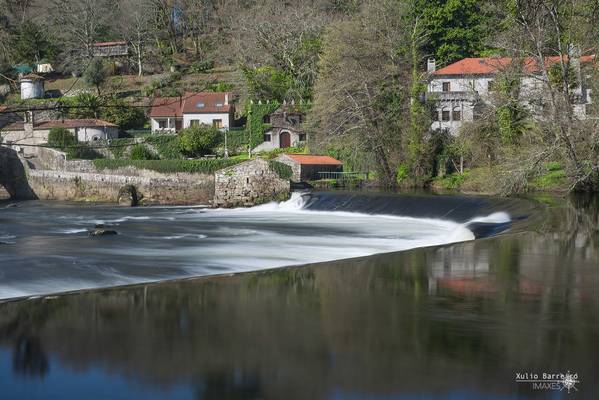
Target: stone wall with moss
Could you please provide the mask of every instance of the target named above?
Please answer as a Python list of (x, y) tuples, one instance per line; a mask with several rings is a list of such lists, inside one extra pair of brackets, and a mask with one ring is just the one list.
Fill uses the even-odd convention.
[(30, 186), (38, 198), (50, 200), (65, 200), (107, 202), (114, 203), (118, 202), (119, 191), (123, 186), (134, 185), (140, 198), (139, 204), (144, 205), (210, 205), (214, 196), (214, 174), (183, 174), (163, 175), (148, 171), (139, 171), (137, 176), (128, 175), (44, 170), (29, 170), (27, 175)]
[(272, 201), (282, 201), (288, 199), (290, 192), (290, 184), (289, 179), (284, 179), (270, 166), (268, 161), (259, 158), (254, 160), (249, 161), (215, 172), (215, 194), (213, 202), (215, 206), (224, 207), (252, 206)]

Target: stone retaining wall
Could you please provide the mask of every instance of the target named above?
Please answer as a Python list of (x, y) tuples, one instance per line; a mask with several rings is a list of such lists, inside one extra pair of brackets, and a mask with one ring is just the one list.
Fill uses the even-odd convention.
[(29, 185), (40, 199), (59, 200), (82, 200), (102, 202), (117, 202), (120, 188), (127, 184), (135, 186), (140, 197), (140, 204), (147, 205), (170, 204), (174, 205), (179, 204), (210, 205), (214, 196), (214, 176), (210, 174), (188, 174), (184, 177), (180, 174), (170, 177), (166, 176), (160, 178), (152, 177), (115, 175), (62, 171), (38, 170), (28, 170), (28, 177)]

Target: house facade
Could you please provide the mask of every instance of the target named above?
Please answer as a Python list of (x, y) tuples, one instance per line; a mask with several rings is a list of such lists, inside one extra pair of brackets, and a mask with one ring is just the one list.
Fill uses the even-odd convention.
[(149, 115), (151, 122), (151, 129), (153, 133), (175, 133), (180, 130), (195, 125), (209, 125), (224, 130), (228, 130), (231, 126), (234, 120), (234, 107), (230, 102), (232, 98), (231, 94), (223, 92), (219, 93), (207, 92), (202, 92), (198, 93), (188, 93), (179, 97), (158, 97), (153, 100)]
[[(473, 122), (485, 107), (492, 104), (495, 80), (499, 74), (509, 68), (512, 62), (510, 58), (491, 57), (487, 58), (467, 58), (437, 70), (434, 60), (429, 60), (428, 67), (429, 76), (426, 100), (433, 103), (432, 130), (446, 130), (453, 134), (457, 134), (461, 126), (466, 122)], [(534, 114), (540, 114), (548, 101), (544, 83), (536, 59), (528, 58), (523, 61), (522, 68), (524, 72), (520, 82), (520, 102)], [(576, 98), (574, 109), (574, 114), (583, 120), (587, 115), (586, 108), (591, 102), (591, 91), (586, 84), (586, 77), (581, 71), (582, 64), (595, 63), (595, 56), (584, 56), (570, 61), (580, 78), (578, 87), (573, 91)], [(559, 57), (547, 57), (545, 61), (548, 66), (560, 61)]]
[(93, 44), (93, 57), (114, 57), (127, 56), (129, 51), (128, 41), (113, 41), (111, 42), (98, 42)]
[(269, 151), (278, 148), (282, 148), (297, 147), (305, 143), (307, 139), (306, 133), (301, 130), (301, 124), (305, 119), (305, 113), (302, 112), (293, 105), (289, 105), (285, 104), (269, 115), (265, 116), (263, 123), (270, 125), (270, 128), (264, 133), (263, 142), (253, 149), (254, 152)]

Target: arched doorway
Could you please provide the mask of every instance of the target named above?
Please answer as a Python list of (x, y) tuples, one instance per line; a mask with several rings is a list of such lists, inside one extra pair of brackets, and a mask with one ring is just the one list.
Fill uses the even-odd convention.
[(291, 147), (291, 140), (290, 133), (287, 131), (283, 131), (285, 132), (281, 132), (280, 135), (279, 140), (280, 148), (287, 148)]

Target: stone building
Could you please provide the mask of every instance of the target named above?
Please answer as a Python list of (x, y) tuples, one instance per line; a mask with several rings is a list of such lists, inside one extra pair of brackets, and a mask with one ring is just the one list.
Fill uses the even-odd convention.
[(305, 143), (307, 139), (306, 133), (302, 131), (301, 124), (305, 119), (305, 114), (297, 108), (294, 104), (289, 105), (285, 104), (272, 113), (266, 116), (263, 122), (272, 126), (269, 130), (265, 132), (262, 143), (253, 149), (254, 152), (269, 151), (278, 148), (283, 148), (296, 147)]
[(213, 204), (218, 207), (228, 207), (251, 206), (274, 200), (284, 201), (289, 197), (290, 191), (290, 183), (288, 179), (283, 179), (270, 167), (269, 162), (258, 157), (257, 159), (249, 161), (220, 170), (215, 173), (215, 194)]
[(31, 99), (38, 99), (44, 97), (44, 78), (36, 74), (30, 73), (31, 74), (24, 75), (20, 78), (21, 100)]
[[(435, 60), (429, 60), (428, 65), (429, 79), (426, 100), (434, 104), (432, 130), (446, 130), (455, 135), (464, 122), (473, 122), (482, 109), (493, 102), (494, 82), (498, 75), (508, 69), (512, 63), (512, 58), (492, 57), (486, 58), (467, 58), (437, 70)], [(544, 104), (548, 102), (547, 95), (541, 75), (541, 70), (535, 58), (527, 58), (522, 61), (522, 71), (520, 81), (520, 102), (534, 114), (538, 114), (542, 112)], [(587, 78), (582, 67), (586, 65), (596, 64), (596, 59), (594, 55), (589, 55), (571, 59), (570, 65), (574, 68), (579, 79), (578, 87), (573, 90), (575, 98), (574, 112), (577, 117), (584, 120), (587, 116), (587, 107), (591, 102), (591, 90), (586, 83)], [(545, 62), (548, 67), (559, 62), (561, 58), (557, 57), (546, 57)]]
[(293, 174), (291, 180), (294, 182), (308, 181), (321, 179), (319, 172), (343, 172), (343, 163), (329, 156), (323, 156), (299, 154), (282, 154), (277, 159), (277, 161), (288, 165), (292, 168)]
[(114, 41), (110, 42), (98, 42), (93, 44), (93, 57), (116, 57), (127, 56), (129, 52), (129, 44), (125, 41)]
[[(8, 144), (16, 146), (23, 145), (38, 145), (47, 143), (50, 131), (54, 128), (65, 128), (75, 135), (80, 142), (87, 142), (105, 139), (113, 139), (118, 138), (119, 128), (118, 126), (109, 122), (97, 119), (68, 119), (58, 120), (34, 121), (33, 117), (33, 113), (27, 113), (27, 119), (23, 122), (14, 122), (4, 127), (0, 132), (4, 144)], [(35, 148), (23, 146), (23, 153), (28, 154), (35, 153)]]

